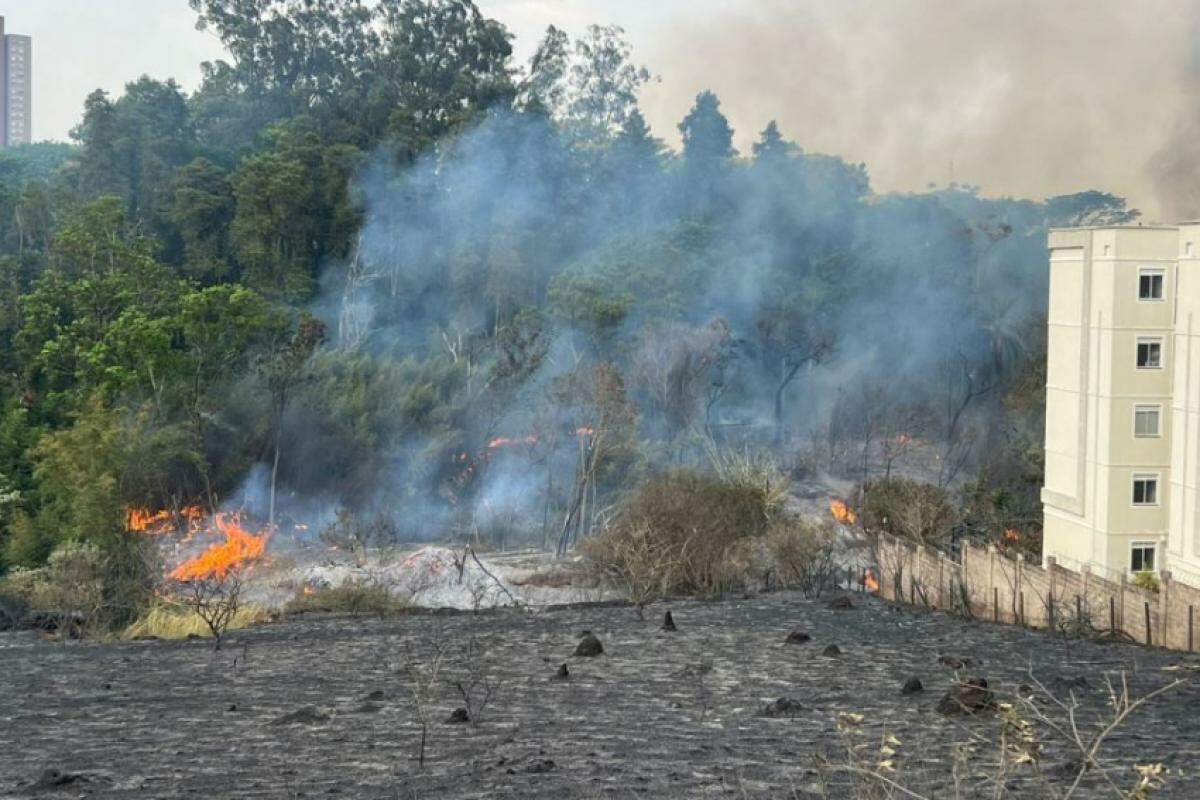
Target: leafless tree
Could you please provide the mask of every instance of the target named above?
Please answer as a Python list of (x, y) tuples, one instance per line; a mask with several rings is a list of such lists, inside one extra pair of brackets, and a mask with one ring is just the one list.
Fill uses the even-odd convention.
[(235, 618), (239, 609), (243, 582), (240, 570), (235, 569), (222, 576), (212, 576), (185, 581), (180, 584), (180, 593), (184, 603), (188, 607), (205, 623), (213, 637), (215, 650), (220, 650), (224, 635)]

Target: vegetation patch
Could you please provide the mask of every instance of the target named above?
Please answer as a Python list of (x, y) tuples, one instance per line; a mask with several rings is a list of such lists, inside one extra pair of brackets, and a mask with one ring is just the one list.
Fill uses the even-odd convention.
[(304, 587), (285, 606), (284, 613), (293, 614), (319, 612), (332, 613), (381, 614), (399, 613), (411, 607), (410, 602), (391, 593), (385, 586), (363, 581), (350, 581), (337, 586)]
[[(154, 638), (168, 640), (176, 640), (202, 637), (207, 639), (213, 635), (210, 626), (195, 609), (183, 604), (163, 600), (155, 605), (121, 632), (121, 639), (141, 639)], [(271, 621), (274, 617), (267, 609), (256, 605), (244, 605), (237, 608), (223, 632), (247, 628)]]

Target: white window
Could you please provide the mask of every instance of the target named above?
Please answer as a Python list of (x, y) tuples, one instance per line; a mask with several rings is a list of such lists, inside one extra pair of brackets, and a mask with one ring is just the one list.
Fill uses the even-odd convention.
[(1157, 489), (1158, 485), (1158, 475), (1146, 475), (1134, 474), (1133, 479), (1132, 503), (1136, 506), (1158, 505)]
[(1161, 405), (1134, 405), (1134, 436), (1148, 438), (1161, 436), (1160, 429)]
[(1141, 542), (1134, 542), (1131, 547), (1131, 557), (1130, 568), (1133, 573), (1148, 571), (1153, 571), (1155, 568), (1155, 552), (1156, 548), (1153, 543)]
[(1137, 369), (1162, 369), (1162, 339), (1157, 337), (1140, 337), (1137, 341)]
[(1141, 268), (1139, 272), (1139, 282), (1138, 286), (1139, 300), (1148, 301), (1157, 301), (1163, 299), (1164, 276), (1164, 270), (1156, 268)]

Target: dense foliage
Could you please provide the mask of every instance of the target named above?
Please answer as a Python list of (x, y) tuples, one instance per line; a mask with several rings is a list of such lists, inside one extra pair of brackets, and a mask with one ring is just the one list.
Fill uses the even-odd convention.
[(350, 512), (409, 538), (463, 532), (500, 538), (521, 531), (565, 544), (602, 519), (616, 491), (663, 467), (704, 461), (729, 448), (769, 449), (797, 472), (825, 470), (863, 481), (925, 460), (940, 465), (927, 478), (948, 488), (968, 484), (974, 525), (1031, 527), (1040, 475), (1038, 391), (1047, 225), (1136, 218), (1120, 199), (1096, 191), (1039, 202), (982, 198), (973, 187), (950, 186), (915, 195), (873, 194), (865, 166), (806, 152), (768, 123), (750, 154), (738, 154), (718, 97), (703, 91), (679, 126), (683, 148), (675, 153), (650, 132), (635, 99), (650, 73), (635, 64), (618, 28), (592, 27), (576, 40), (552, 27), (529, 65), (514, 64), (509, 32), (465, 0), (189, 0), (202, 23), (226, 43), (228, 60), (205, 65), (203, 85), (189, 96), (174, 81), (139, 77), (117, 98), (98, 91), (86, 98), (72, 145), (38, 144), (0, 154), (0, 568), (42, 563), (60, 541), (76, 540), (104, 547), (125, 530), (125, 508), (244, 505), (262, 518), (321, 527)]

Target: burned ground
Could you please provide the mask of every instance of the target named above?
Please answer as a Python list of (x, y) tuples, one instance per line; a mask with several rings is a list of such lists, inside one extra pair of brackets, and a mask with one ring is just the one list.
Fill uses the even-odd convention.
[[(47, 643), (29, 633), (0, 635), (0, 797), (208, 798), (318, 797), (395, 798), (820, 797), (819, 755), (846, 762), (840, 713), (863, 715), (850, 730), (872, 762), (885, 731), (898, 737), (897, 776), (924, 786), (930, 796), (947, 796), (952, 747), (976, 734), (991, 734), (1000, 724), (995, 714), (945, 716), (936, 707), (957, 679), (985, 677), (1001, 699), (1030, 683), (1029, 670), (1062, 697), (1077, 696), (1085, 721), (1105, 712), (1104, 674), (1126, 671), (1137, 695), (1191, 674), (1192, 658), (1127, 645), (1066, 641), (1019, 628), (972, 623), (941, 614), (896, 609), (858, 594), (848, 611), (784, 592), (719, 602), (682, 601), (651, 607), (643, 617), (627, 606), (591, 606), (532, 612), (504, 610), (478, 614), (415, 614), (392, 618), (302, 617), (239, 633), (218, 653), (207, 642)], [(1131, 783), (1133, 765), (1162, 762), (1172, 774), (1160, 797), (1192, 797), (1200, 742), (1200, 687), (1191, 682), (1151, 701), (1114, 734), (1107, 748), (1116, 779)], [(1043, 782), (1069, 783), (1074, 761), (1063, 748), (1048, 743), (1036, 766), (1022, 765), (1007, 776), (1017, 797), (1036, 797)], [(573, 656), (584, 629), (604, 643), (602, 656)], [(993, 787), (968, 770), (963, 796), (993, 796)], [(417, 765), (422, 712), (430, 719), (424, 768)], [(827, 796), (853, 797), (843, 775), (833, 774)], [(450, 723), (452, 711), (470, 705), (473, 722)], [(663, 631), (663, 611), (671, 609), (677, 631)], [(905, 682), (916, 677), (925, 690), (903, 694)], [(812, 636), (808, 641), (786, 642), (797, 629)], [(995, 756), (980, 746), (979, 765)], [(426, 698), (413, 686), (434, 686)], [(1099, 796), (1094, 783), (1081, 796)], [(823, 655), (835, 643), (841, 655)]]

